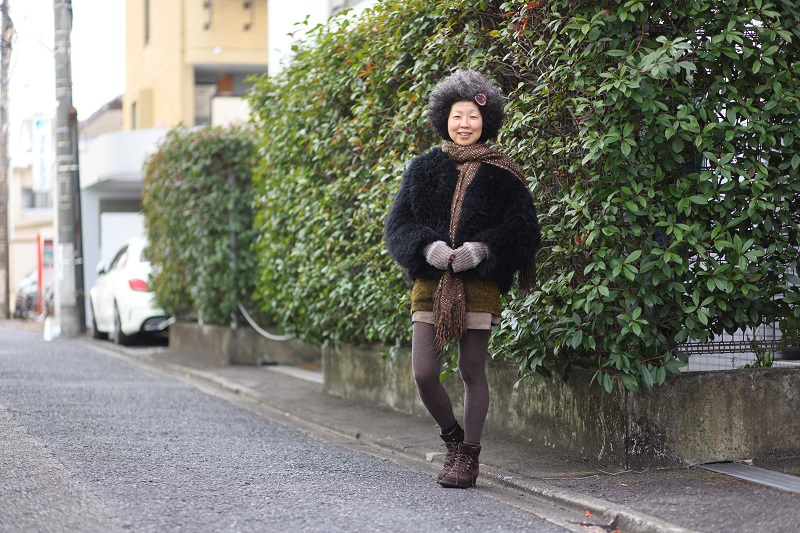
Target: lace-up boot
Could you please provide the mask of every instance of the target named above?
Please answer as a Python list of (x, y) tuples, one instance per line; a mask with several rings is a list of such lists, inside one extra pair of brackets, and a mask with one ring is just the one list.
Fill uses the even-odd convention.
[(453, 429), (446, 433), (440, 433), (440, 437), (445, 442), (446, 451), (443, 468), (440, 471), (437, 476), (437, 481), (447, 474), (454, 465), (458, 449), (459, 444), (463, 442), (464, 436), (464, 432), (460, 425), (457, 422), (456, 425)]
[(463, 488), (474, 487), (479, 473), (479, 456), (482, 446), (463, 442), (458, 447), (458, 451), (456, 455), (455, 463), (448, 473), (443, 476), (438, 482), (444, 487)]

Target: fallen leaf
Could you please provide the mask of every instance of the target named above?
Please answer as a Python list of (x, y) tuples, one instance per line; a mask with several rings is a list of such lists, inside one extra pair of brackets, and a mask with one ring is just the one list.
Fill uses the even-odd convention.
[(626, 483), (625, 483), (619, 483), (619, 487), (620, 486), (626, 487), (630, 485)]
[(593, 513), (591, 511), (587, 510), (585, 512), (586, 517), (592, 517), (593, 515)]

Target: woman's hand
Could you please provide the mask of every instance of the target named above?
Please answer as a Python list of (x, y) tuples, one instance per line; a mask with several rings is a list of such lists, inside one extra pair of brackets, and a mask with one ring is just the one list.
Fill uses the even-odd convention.
[(457, 273), (474, 268), (481, 262), (487, 258), (488, 254), (488, 245), (478, 242), (467, 242), (453, 252), (455, 256), (452, 261), (452, 266), (453, 272)]
[(453, 260), (454, 250), (443, 241), (439, 240), (429, 244), (423, 248), (423, 254), (430, 265), (442, 271), (447, 270), (450, 263)]

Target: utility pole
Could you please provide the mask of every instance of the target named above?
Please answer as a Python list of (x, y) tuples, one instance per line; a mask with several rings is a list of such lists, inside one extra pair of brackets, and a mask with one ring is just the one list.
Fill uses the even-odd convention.
[(72, 5), (71, 0), (54, 0), (55, 16), (55, 67), (57, 108), (55, 129), (56, 149), (56, 216), (57, 232), (55, 298), (56, 327), (53, 332), (55, 336), (77, 336), (85, 332), (83, 275), (82, 271), (83, 263), (81, 237), (80, 191), (77, 152), (77, 115), (72, 104), (71, 54)]
[(9, 215), (8, 210), (9, 196), (8, 192), (9, 188), (8, 180), (9, 166), (8, 144), (9, 116), (9, 68), (13, 34), (13, 25), (10, 18), (8, 0), (2, 0), (0, 7), (2, 22), (2, 28), (0, 36), (0, 45), (2, 49), (0, 56), (0, 318), (5, 319), (10, 318), (10, 286), (9, 279), (10, 275), (9, 254)]

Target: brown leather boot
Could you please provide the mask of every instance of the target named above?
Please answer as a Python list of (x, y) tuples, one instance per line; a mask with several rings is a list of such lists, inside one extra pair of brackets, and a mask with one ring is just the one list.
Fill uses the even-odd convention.
[(453, 429), (447, 433), (440, 433), (440, 436), (445, 443), (446, 451), (443, 468), (440, 471), (437, 476), (437, 481), (442, 479), (442, 477), (448, 473), (454, 464), (458, 449), (458, 445), (464, 440), (464, 432), (460, 425), (457, 423)]
[(461, 488), (475, 487), (479, 472), (479, 456), (482, 446), (463, 442), (458, 447), (455, 463), (448, 473), (443, 476), (438, 482), (444, 487)]

